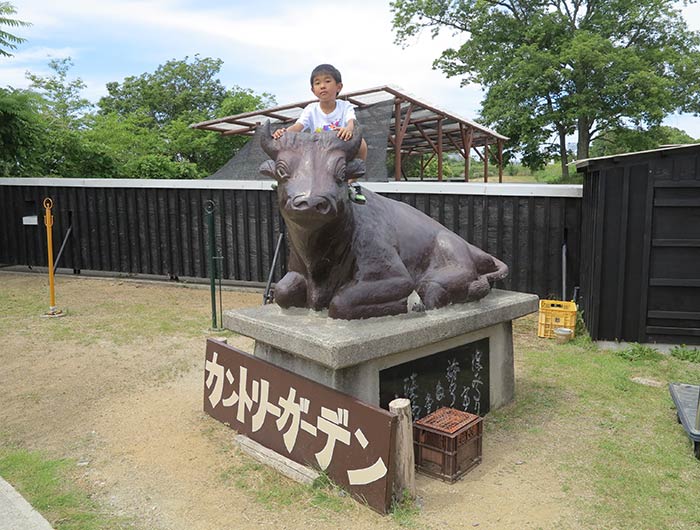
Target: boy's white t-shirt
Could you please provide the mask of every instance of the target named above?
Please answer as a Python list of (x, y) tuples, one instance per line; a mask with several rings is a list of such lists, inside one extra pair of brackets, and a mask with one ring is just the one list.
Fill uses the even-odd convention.
[(321, 110), (319, 102), (315, 102), (308, 105), (304, 108), (297, 122), (304, 126), (303, 131), (318, 132), (333, 130), (347, 126), (350, 120), (356, 120), (354, 109), (350, 103), (344, 100), (336, 100), (336, 107), (330, 114), (326, 114)]

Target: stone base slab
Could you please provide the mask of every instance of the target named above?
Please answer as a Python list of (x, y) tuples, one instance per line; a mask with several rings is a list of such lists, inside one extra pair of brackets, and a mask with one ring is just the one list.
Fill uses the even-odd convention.
[(454, 305), (421, 313), (347, 321), (328, 318), (326, 312), (316, 312), (305, 309), (283, 309), (274, 304), (224, 312), (224, 327), (256, 340), (255, 355), (284, 368), (356, 397), (370, 404), (379, 405), (379, 372), (384, 369), (488, 337), (490, 362), (490, 401), (493, 410), (513, 400), (514, 394), (514, 379), (512, 333), (512, 320), (538, 310), (537, 295), (497, 290), (493, 290), (488, 296), (476, 302)]

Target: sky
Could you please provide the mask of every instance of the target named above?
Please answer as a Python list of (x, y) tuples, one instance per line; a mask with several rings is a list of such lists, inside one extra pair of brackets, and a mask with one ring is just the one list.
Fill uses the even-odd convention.
[[(52, 58), (70, 57), (74, 64), (67, 75), (81, 78), (88, 86), (82, 95), (94, 103), (106, 92), (105, 83), (153, 72), (168, 60), (199, 56), (223, 59), (219, 79), (228, 89), (236, 86), (273, 94), (279, 105), (313, 99), (307, 77), (315, 65), (322, 63), (332, 63), (342, 72), (345, 92), (385, 85), (394, 85), (421, 99), (469, 119), (477, 118), (483, 93), (478, 85), (460, 86), (460, 78), (446, 78), (442, 72), (432, 69), (432, 63), (445, 48), (459, 46), (461, 38), (444, 31), (434, 40), (428, 31), (411, 40), (407, 48), (395, 44), (389, 0), (377, 0), (268, 0), (256, 2), (245, 0), (10, 0), (17, 10), (13, 18), (33, 23), (30, 28), (12, 28), (10, 33), (28, 39), (16, 49), (12, 58), (0, 57), (0, 86), (29, 87), (24, 73), (51, 75), (47, 62)], [(700, 140), (700, 116), (674, 115), (666, 119), (665, 124), (682, 129)], [(700, 4), (684, 7), (684, 15), (691, 29), (700, 30)]]

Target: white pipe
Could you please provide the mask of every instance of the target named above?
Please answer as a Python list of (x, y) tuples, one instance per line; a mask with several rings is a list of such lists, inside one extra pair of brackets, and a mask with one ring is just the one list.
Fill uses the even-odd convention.
[(566, 255), (567, 247), (565, 240), (562, 245), (562, 301), (567, 301), (566, 294), (566, 267), (567, 263), (566, 259)]

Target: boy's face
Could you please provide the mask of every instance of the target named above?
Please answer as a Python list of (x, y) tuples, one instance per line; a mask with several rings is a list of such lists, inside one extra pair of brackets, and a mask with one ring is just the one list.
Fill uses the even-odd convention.
[(313, 81), (311, 89), (314, 94), (321, 102), (326, 101), (334, 101), (342, 88), (342, 83), (336, 82), (332, 75), (323, 73), (313, 77)]

